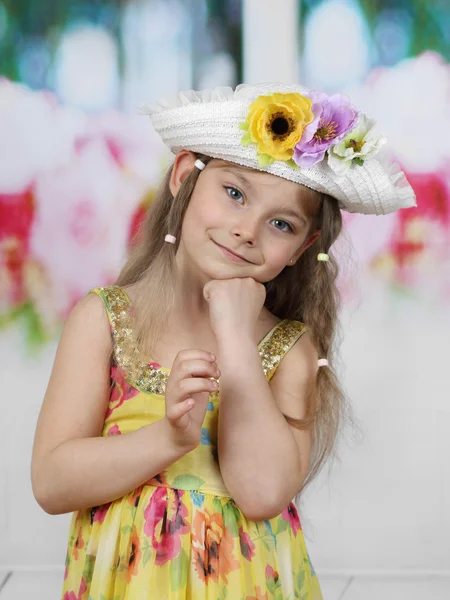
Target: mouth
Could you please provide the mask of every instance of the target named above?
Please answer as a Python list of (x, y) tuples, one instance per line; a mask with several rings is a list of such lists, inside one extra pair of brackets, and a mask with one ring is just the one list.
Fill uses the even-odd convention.
[(253, 264), (242, 256), (236, 253), (230, 249), (219, 244), (215, 242), (213, 242), (223, 253), (227, 257), (234, 262), (241, 263)]

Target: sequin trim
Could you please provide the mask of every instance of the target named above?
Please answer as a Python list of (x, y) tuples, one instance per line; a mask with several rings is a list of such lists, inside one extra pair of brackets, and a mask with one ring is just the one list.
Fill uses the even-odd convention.
[[(131, 306), (129, 298), (125, 291), (118, 286), (109, 286), (91, 290), (101, 297), (105, 304), (111, 325), (115, 360), (125, 374), (129, 382), (139, 390), (150, 394), (165, 395), (165, 386), (169, 376), (167, 372), (160, 370), (149, 362), (144, 361), (132, 335), (131, 320)], [(275, 328), (258, 344), (258, 350), (261, 357), (263, 370), (266, 377), (270, 380), (283, 357), (306, 330), (306, 326), (301, 322), (287, 319), (279, 322)], [(210, 394), (211, 399), (218, 399), (219, 393)], [(130, 374), (135, 374), (131, 379)]]
[(259, 352), (262, 360), (262, 364), (265, 375), (270, 380), (279, 364), (285, 355), (306, 330), (306, 326), (302, 322), (291, 320), (284, 320), (279, 323), (277, 327), (272, 333), (268, 339), (262, 341), (259, 347)]
[(111, 326), (113, 341), (113, 351), (115, 360), (131, 384), (141, 391), (165, 396), (165, 385), (168, 378), (168, 374), (142, 360), (142, 355), (139, 350), (132, 335), (130, 303), (128, 296), (124, 290), (117, 286), (109, 286), (92, 290), (102, 298), (106, 306)]

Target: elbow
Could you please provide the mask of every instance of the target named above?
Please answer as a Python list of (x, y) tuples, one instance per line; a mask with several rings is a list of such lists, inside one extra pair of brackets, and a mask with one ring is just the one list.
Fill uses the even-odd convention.
[(32, 489), (34, 497), (39, 506), (49, 515), (59, 515), (69, 512), (62, 507), (55, 493), (42, 476), (37, 476), (37, 474), (32, 472), (31, 482), (32, 484)]
[(245, 518), (250, 521), (260, 521), (269, 520), (278, 516), (284, 511), (291, 500), (286, 501), (286, 497), (280, 498), (271, 498), (267, 496), (265, 498), (261, 497), (257, 498), (253, 501), (249, 501), (248, 499), (242, 499), (242, 502), (235, 501)]
[(71, 511), (61, 505), (61, 504), (57, 499), (53, 498), (49, 495), (33, 490), (33, 492), (35, 499), (41, 508), (48, 514), (53, 516), (65, 514)]
[(58, 509), (55, 503), (50, 494), (45, 491), (44, 486), (40, 485), (35, 482), (33, 482), (32, 488), (34, 497), (39, 506), (49, 515), (55, 515), (62, 514), (62, 511)]

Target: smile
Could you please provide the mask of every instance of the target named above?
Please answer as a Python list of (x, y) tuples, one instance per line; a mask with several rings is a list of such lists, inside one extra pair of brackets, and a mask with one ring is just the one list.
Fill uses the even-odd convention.
[(234, 262), (239, 263), (243, 263), (252, 264), (252, 263), (241, 256), (235, 253), (229, 249), (215, 242), (214, 243), (222, 252), (228, 258)]

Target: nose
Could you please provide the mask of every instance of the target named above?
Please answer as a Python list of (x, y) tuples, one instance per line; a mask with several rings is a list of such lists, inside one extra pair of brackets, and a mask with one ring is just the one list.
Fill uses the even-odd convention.
[(258, 224), (256, 219), (248, 216), (243, 218), (241, 214), (241, 218), (234, 225), (231, 229), (231, 233), (234, 239), (238, 240), (245, 243), (249, 246), (253, 247), (257, 241), (258, 233)]

